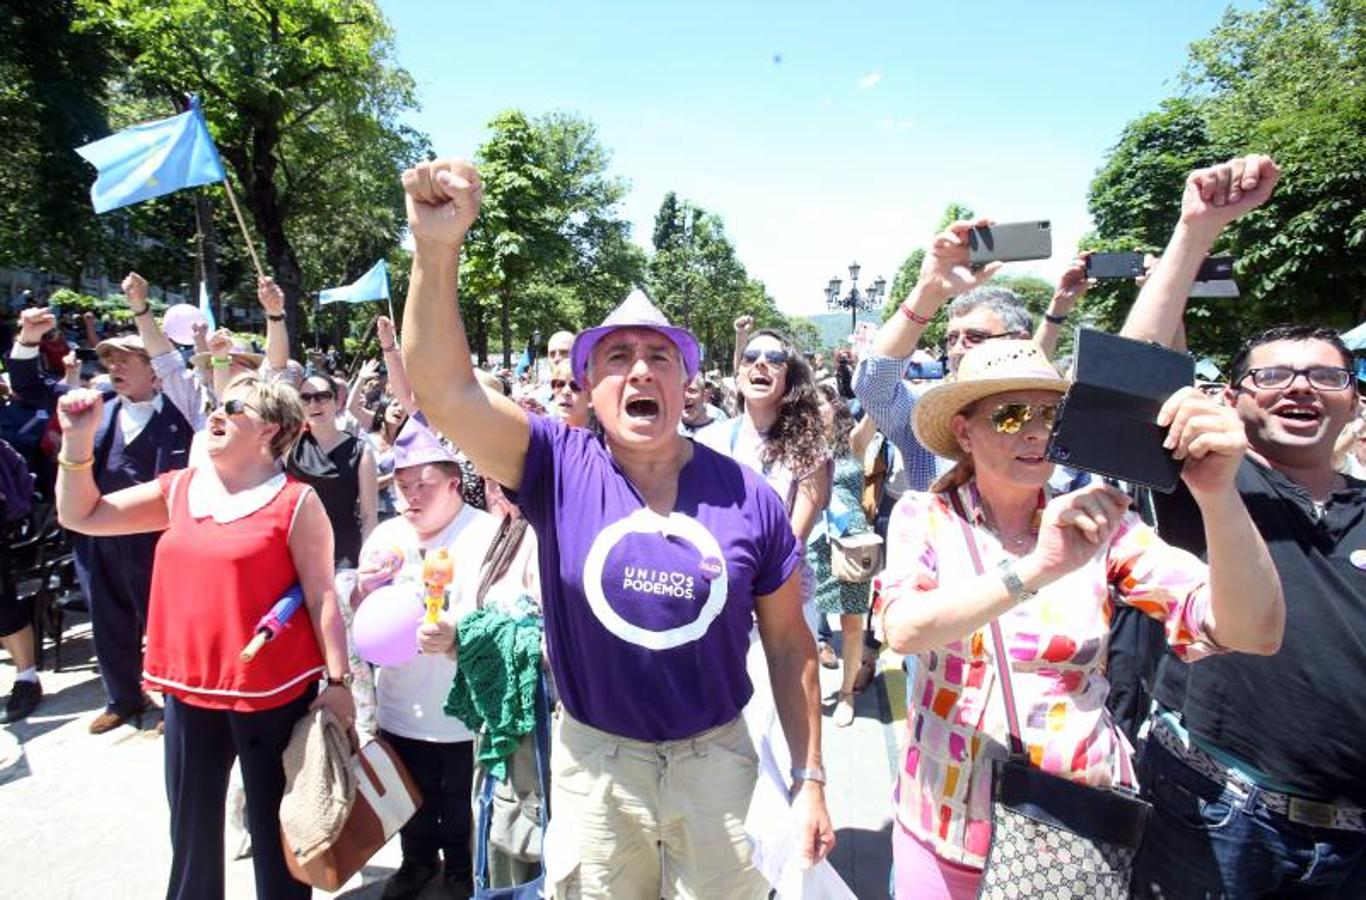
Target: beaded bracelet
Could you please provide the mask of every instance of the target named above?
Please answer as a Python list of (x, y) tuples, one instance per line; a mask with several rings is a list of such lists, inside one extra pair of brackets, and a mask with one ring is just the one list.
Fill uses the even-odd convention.
[(931, 319), (917, 313), (907, 304), (903, 303), (900, 308), (902, 313), (912, 321), (923, 326), (927, 326), (931, 323)]

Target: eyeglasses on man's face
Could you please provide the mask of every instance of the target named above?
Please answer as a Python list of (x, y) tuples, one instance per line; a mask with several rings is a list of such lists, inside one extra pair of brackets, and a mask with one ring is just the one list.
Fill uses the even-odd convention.
[(248, 411), (257, 412), (259, 416), (259, 409), (243, 400), (235, 398), (223, 401), (215, 407), (215, 411), (221, 411), (229, 416), (238, 416), (245, 415)]
[(1014, 332), (1007, 332), (994, 333), (979, 329), (949, 330), (945, 336), (945, 346), (950, 347), (961, 342), (964, 347), (972, 347), (989, 340), (1014, 336)]
[(1295, 368), (1287, 366), (1268, 366), (1249, 369), (1241, 380), (1250, 380), (1256, 388), (1266, 390), (1286, 389), (1302, 374), (1312, 388), (1327, 391), (1337, 391), (1346, 389), (1352, 382), (1353, 373), (1345, 367), (1331, 366), (1314, 366), (1303, 368)]

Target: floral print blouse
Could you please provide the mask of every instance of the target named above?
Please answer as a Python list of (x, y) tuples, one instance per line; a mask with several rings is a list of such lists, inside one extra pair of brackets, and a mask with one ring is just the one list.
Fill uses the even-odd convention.
[[(1208, 606), (1208, 567), (1196, 557), (1164, 543), (1132, 510), (1094, 558), (999, 618), (1010, 662), (1023, 740), (1032, 763), (1051, 773), (1095, 786), (1135, 785), (1131, 746), (1114, 725), (1104, 703), (1110, 687), (1105, 675), (1110, 617), (1116, 601), (1129, 604), (1163, 623), (1169, 644), (1188, 662), (1218, 649), (1202, 632)], [(982, 868), (990, 839), (990, 787), (992, 760), (1008, 756), (1008, 729), (996, 679), (989, 625), (956, 641), (918, 656), (914, 683), (908, 692), (907, 748), (894, 795), (898, 821), (947, 861)], [(875, 587), (875, 610), (892, 601), (914, 605), (919, 591), (948, 590), (977, 576), (957, 516), (947, 494), (908, 493), (896, 504), (889, 526), (886, 568)], [(987, 572), (1008, 555), (987, 527), (974, 481), (957, 488)]]

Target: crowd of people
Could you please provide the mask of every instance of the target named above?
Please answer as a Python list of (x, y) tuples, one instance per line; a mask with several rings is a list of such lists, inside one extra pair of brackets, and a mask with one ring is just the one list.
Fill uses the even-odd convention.
[[(147, 283), (134, 272), (122, 283), (135, 332), (82, 335), (99, 366), (46, 350), (58, 323), (44, 307), (24, 309), (9, 357), (5, 421), (26, 441), (0, 447), (7, 518), (16, 486), (52, 503), (72, 539), (107, 700), (89, 730), (103, 734), (161, 705), (173, 860), (167, 897), (222, 896), (225, 803), (238, 766), (259, 897), (309, 896), (291, 875), (279, 837), (284, 749), (296, 724), (314, 708), (398, 753), (424, 800), (401, 830), (402, 861), (383, 897), (416, 897), (437, 877), (456, 898), (474, 892), (473, 798), (490, 770), (529, 796), (540, 784), (490, 747), (531, 745), (509, 717), (470, 719), (483, 691), (509, 690), (482, 666), (490, 653), (534, 670), (553, 702), (545, 840), (536, 867), (505, 855), (489, 867), (496, 884), (518, 884), (539, 868), (547, 897), (768, 897), (773, 886), (757, 866), (745, 816), (759, 776), (757, 738), (743, 714), (761, 691), (784, 744), (796, 853), (814, 867), (835, 847), (821, 747), (822, 724), (848, 727), (883, 646), (905, 657), (908, 707), (903, 748), (889, 780), (896, 898), (976, 898), (1003, 826), (993, 822), (993, 774), (1010, 756), (1073, 783), (1140, 794), (1153, 810), (1123, 890), (1141, 898), (1366, 896), (1366, 567), (1366, 442), (1356, 360), (1334, 331), (1304, 322), (1249, 336), (1221, 384), (1188, 385), (1167, 398), (1156, 418), (1183, 475), (1170, 495), (1049, 462), (1044, 449), (1071, 379), (1055, 345), (1087, 283), (1084, 254), (1067, 268), (1041, 322), (969, 257), (969, 232), (987, 220), (951, 223), (927, 248), (916, 285), (868, 345), (839, 348), (830, 363), (744, 316), (736, 321), (733, 374), (705, 370), (699, 343), (636, 290), (598, 326), (550, 336), (542, 377), (476, 367), (456, 301), (462, 245), (481, 208), (480, 175), (468, 162), (424, 161), (402, 175), (415, 250), (402, 324), (377, 317), (379, 356), (348, 372), (291, 360), (280, 288), (260, 279), (265, 352), (199, 329), (197, 354), (173, 345), (150, 312)], [(1147, 274), (1121, 334), (1184, 350), (1184, 307), (1199, 266), (1227, 224), (1266, 202), (1280, 174), (1270, 158), (1249, 156), (1190, 173), (1172, 240)], [(373, 665), (360, 646), (357, 616), (401, 591), (420, 605), (434, 554), (456, 563), (437, 612), (414, 627), (408, 661)], [(0, 637), (17, 672), (4, 715), (17, 722), (41, 706), (30, 611), (0, 596)], [(293, 589), (303, 606), (255, 660), (241, 658), (263, 615)], [(820, 666), (843, 669), (837, 692), (821, 697)], [(927, 326), (944, 315), (944, 345), (922, 346)], [(751, 681), (756, 655), (768, 678)]]

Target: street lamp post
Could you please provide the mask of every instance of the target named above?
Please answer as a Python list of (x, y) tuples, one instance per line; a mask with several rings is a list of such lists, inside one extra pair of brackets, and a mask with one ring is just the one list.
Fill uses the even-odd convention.
[(848, 293), (841, 296), (841, 279), (834, 277), (830, 279), (825, 290), (828, 307), (832, 309), (849, 309), (851, 317), (851, 334), (857, 330), (857, 315), (859, 311), (870, 309), (880, 303), (884, 295), (886, 282), (880, 275), (866, 291), (861, 291), (858, 286), (860, 266), (856, 261), (848, 266), (851, 287)]

